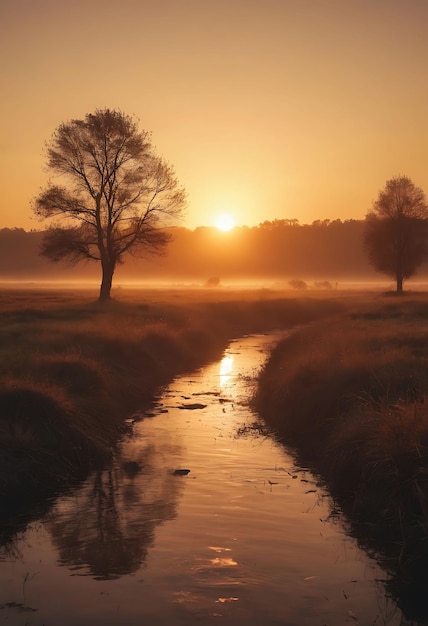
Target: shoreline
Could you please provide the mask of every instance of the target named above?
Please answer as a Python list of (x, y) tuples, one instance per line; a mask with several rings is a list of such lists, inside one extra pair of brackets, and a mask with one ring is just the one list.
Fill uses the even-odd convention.
[(404, 298), (388, 299), (350, 310), (341, 319), (321, 321), (299, 329), (275, 348), (260, 375), (253, 405), (272, 432), (296, 457), (318, 474), (345, 515), (349, 530), (392, 577), (388, 587), (405, 614), (428, 620), (428, 603), (425, 592), (428, 579), (428, 361), (428, 298), (416, 295)]

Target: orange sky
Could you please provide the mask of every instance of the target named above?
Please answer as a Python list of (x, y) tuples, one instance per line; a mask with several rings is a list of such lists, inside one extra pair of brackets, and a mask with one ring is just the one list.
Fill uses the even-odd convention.
[(231, 212), (239, 224), (255, 225), (267, 219), (295, 218), (306, 224), (316, 219), (363, 218), (386, 179), (404, 173), (428, 192), (428, 0), (104, 0), (0, 0), (1, 125), (0, 134), (0, 227), (41, 228), (41, 224), (31, 216), (30, 200), (48, 180), (43, 168), (43, 146), (58, 124), (104, 107), (118, 108), (139, 118), (141, 128), (151, 130), (159, 153), (172, 163), (189, 195), (185, 227), (214, 224), (217, 214)]

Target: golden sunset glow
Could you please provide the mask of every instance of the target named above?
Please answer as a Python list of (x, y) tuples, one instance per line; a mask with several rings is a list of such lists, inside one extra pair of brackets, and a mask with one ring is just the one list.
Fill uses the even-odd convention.
[(220, 230), (226, 232), (231, 230), (235, 225), (235, 221), (233, 217), (229, 214), (228, 213), (224, 213), (220, 215), (219, 215), (216, 220), (216, 227)]
[(153, 624), (182, 626), (375, 625), (428, 625), (428, 0), (0, 0), (0, 50), (3, 96), (0, 100), (0, 609), (0, 625), (105, 626)]
[[(212, 200), (221, 205), (220, 192), (233, 202), (236, 223), (251, 226), (273, 219), (297, 219), (304, 224), (319, 219), (363, 219), (384, 180), (403, 172), (428, 190), (428, 118), (425, 104), (428, 99), (428, 84), (426, 80), (428, 3), (419, 0), (376, 2), (370, 0), (282, 1), (219, 0), (215, 2), (164, 0), (157, 2), (78, 0), (72, 3), (47, 0), (40, 4), (26, 0), (5, 0), (0, 3), (0, 50), (4, 59), (3, 78), (10, 97), (2, 99), (0, 186), (2, 190), (0, 227), (39, 228), (38, 221), (31, 217), (30, 202), (46, 182), (43, 147), (58, 125), (104, 107), (117, 108), (139, 119), (139, 127), (150, 131), (158, 153), (174, 166), (178, 178), (189, 194), (183, 226), (190, 228), (212, 224)], [(108, 79), (99, 69), (100, 57), (109, 67)]]

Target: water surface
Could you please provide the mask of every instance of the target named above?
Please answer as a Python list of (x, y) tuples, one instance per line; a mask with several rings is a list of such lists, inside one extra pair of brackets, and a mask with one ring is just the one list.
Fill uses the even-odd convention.
[(255, 418), (247, 407), (255, 376), (276, 336), (251, 336), (232, 342), (221, 361), (175, 380), (164, 392), (151, 416), (133, 415), (133, 432), (110, 467), (91, 475), (85, 483), (70, 494), (58, 498), (48, 515), (31, 525), (4, 554), (0, 566), (0, 625), (75, 626), (208, 625), (285, 626), (359, 624), (405, 624), (401, 615), (384, 595), (383, 573), (345, 533), (341, 520), (315, 476), (297, 465), (283, 447), (255, 425)]

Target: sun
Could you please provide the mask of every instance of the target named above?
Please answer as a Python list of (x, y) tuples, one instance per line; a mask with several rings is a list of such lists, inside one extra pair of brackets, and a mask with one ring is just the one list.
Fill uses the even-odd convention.
[(232, 229), (235, 225), (235, 221), (233, 217), (229, 214), (227, 213), (223, 213), (218, 216), (216, 220), (216, 227), (220, 230), (226, 232)]

